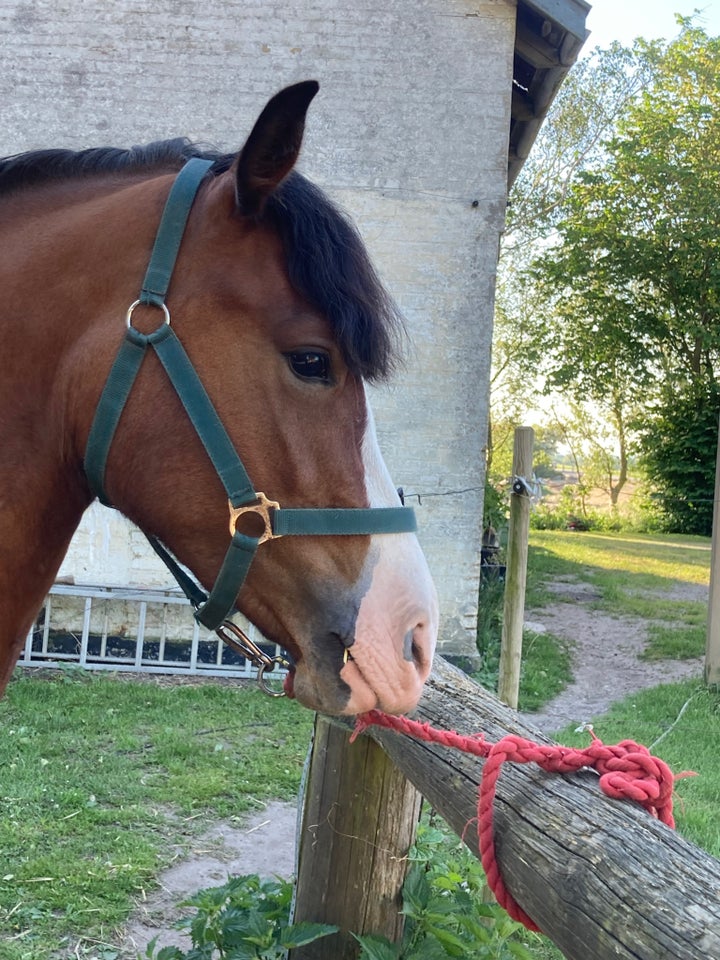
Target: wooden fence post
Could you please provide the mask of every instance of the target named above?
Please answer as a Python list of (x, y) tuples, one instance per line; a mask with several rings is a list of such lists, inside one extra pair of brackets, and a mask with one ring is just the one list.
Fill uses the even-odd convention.
[(503, 623), (499, 671), (498, 695), (501, 700), (513, 708), (517, 708), (518, 701), (527, 568), (530, 501), (528, 490), (516, 478), (530, 480), (532, 473), (534, 430), (529, 427), (520, 427), (515, 430), (513, 460), (513, 490), (511, 495), (508, 537)]
[[(650, 816), (639, 804), (608, 798), (599, 788), (597, 773), (587, 771), (566, 775), (545, 772), (533, 765), (506, 763), (499, 778), (494, 806), (494, 829), (497, 860), (508, 890), (569, 960), (705, 960), (720, 957), (720, 862)], [(477, 836), (472, 826), (477, 815), (477, 792), (484, 760), (375, 727), (368, 731), (477, 856)], [(484, 732), (492, 742), (511, 732), (540, 743), (552, 742), (458, 670), (438, 657), (415, 716), (419, 721), (465, 733)]]
[(402, 935), (401, 890), (407, 870), (407, 855), (415, 836), (422, 796), (370, 737), (349, 744), (349, 731), (325, 717), (317, 716), (307, 780), (299, 841), (298, 877), (294, 919), (337, 924), (342, 932), (290, 952), (288, 960), (356, 960), (361, 948), (349, 932), (382, 934), (394, 943)]
[(714, 494), (711, 565), (708, 611), (708, 620), (705, 667), (705, 679), (708, 684), (720, 684), (720, 431), (719, 429)]

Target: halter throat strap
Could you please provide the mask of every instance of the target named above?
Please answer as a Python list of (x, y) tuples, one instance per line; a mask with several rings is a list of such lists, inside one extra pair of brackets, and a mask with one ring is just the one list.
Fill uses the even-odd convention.
[[(206, 594), (156, 537), (146, 534), (153, 546), (195, 608), (195, 619), (213, 631), (234, 611), (237, 597), (260, 543), (286, 535), (359, 535), (412, 532), (417, 529), (414, 510), (407, 507), (340, 509), (331, 508), (285, 509), (255, 489), (185, 349), (170, 325), (170, 314), (165, 301), (189, 213), (199, 188), (213, 162), (195, 158), (188, 161), (174, 181), (162, 216), (139, 298), (128, 308), (126, 333), (110, 370), (97, 407), (86, 446), (84, 469), (92, 492), (104, 504), (111, 505), (104, 488), (107, 459), (128, 398), (147, 351), (155, 351), (209, 457), (228, 496), (230, 544), (212, 590)], [(150, 334), (143, 334), (133, 326), (133, 313), (140, 304), (161, 309), (163, 316), (160, 326)], [(236, 529), (242, 516), (249, 512), (259, 515), (264, 529), (260, 536), (249, 536)]]

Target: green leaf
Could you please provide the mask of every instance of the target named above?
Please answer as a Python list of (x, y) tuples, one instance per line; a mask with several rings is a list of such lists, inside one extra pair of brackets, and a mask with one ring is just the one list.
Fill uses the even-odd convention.
[(162, 948), (156, 955), (154, 952), (157, 937), (147, 946), (146, 956), (154, 959), (152, 960), (184, 960), (185, 954), (180, 951), (178, 947), (169, 946)]
[(533, 960), (534, 954), (525, 946), (517, 941), (508, 941), (505, 945), (508, 952), (518, 960)]
[(409, 871), (403, 886), (402, 892), (403, 904), (402, 912), (407, 915), (417, 917), (421, 915), (427, 906), (431, 893), (431, 889), (424, 866), (414, 865)]
[(359, 960), (399, 960), (399, 947), (393, 944), (385, 938), (373, 935), (362, 936), (352, 933), (353, 937), (359, 942), (362, 948)]
[(467, 946), (466, 941), (450, 931), (444, 928), (429, 923), (426, 927), (427, 932), (436, 938), (443, 947), (449, 956), (460, 957), (467, 955)]
[(308, 922), (303, 921), (289, 926), (283, 930), (279, 938), (279, 943), (283, 948), (290, 949), (308, 944), (339, 931), (339, 927), (334, 925)]

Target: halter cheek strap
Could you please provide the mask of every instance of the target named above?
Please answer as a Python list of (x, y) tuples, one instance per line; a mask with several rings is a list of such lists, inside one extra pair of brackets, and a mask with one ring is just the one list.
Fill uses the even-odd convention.
[[(106, 465), (113, 439), (143, 359), (151, 348), (159, 358), (227, 493), (230, 511), (229, 528), (231, 541), (211, 593), (207, 595), (154, 536), (147, 535), (152, 546), (163, 560), (196, 610), (195, 618), (210, 630), (217, 629), (235, 609), (235, 601), (260, 543), (286, 535), (346, 535), (413, 532), (417, 530), (414, 509), (405, 507), (338, 509), (330, 508), (284, 509), (255, 489), (187, 353), (170, 325), (170, 315), (165, 300), (187, 220), (197, 191), (213, 162), (195, 158), (188, 161), (174, 181), (160, 223), (139, 299), (129, 307), (126, 318), (127, 330), (100, 397), (86, 447), (84, 466), (91, 490), (104, 504), (111, 505), (104, 489)], [(140, 304), (156, 307), (163, 312), (163, 322), (151, 334), (143, 334), (133, 327), (133, 312)], [(258, 537), (247, 536), (236, 529), (241, 516), (249, 512), (260, 516), (264, 530)]]

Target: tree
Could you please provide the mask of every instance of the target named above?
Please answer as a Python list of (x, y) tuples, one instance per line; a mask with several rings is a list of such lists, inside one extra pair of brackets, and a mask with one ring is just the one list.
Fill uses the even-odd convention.
[[(545, 360), (555, 352), (545, 290), (534, 281), (530, 264), (543, 251), (554, 228), (566, 213), (568, 190), (580, 171), (597, 165), (604, 155), (604, 141), (613, 133), (619, 116), (649, 81), (651, 45), (626, 49), (615, 43), (576, 64), (558, 93), (531, 153), (513, 187), (510, 198), (498, 272), (491, 386), (492, 407), (488, 449), (488, 470), (492, 468), (494, 446), (502, 446), (505, 424), (511, 428), (526, 421), (529, 409), (549, 407), (546, 395), (556, 387), (566, 393), (567, 383), (552, 384), (544, 379)], [(621, 451), (627, 450), (625, 422), (617, 411), (612, 422), (622, 424), (619, 432)]]
[[(688, 398), (684, 417), (693, 416), (692, 397), (711, 397), (720, 372), (720, 38), (711, 38), (685, 18), (679, 36), (663, 48), (635, 42), (652, 69), (650, 80), (617, 122), (615, 135), (604, 144), (604, 155), (578, 175), (567, 188), (555, 240), (535, 262), (533, 276), (552, 321), (543, 335), (545, 384), (606, 407), (620, 433), (627, 433), (632, 407), (645, 408), (645, 420), (640, 432), (643, 449), (654, 452), (670, 430), (686, 430), (688, 422), (669, 415), (676, 398)], [(662, 485), (665, 459), (652, 461), (655, 480)], [(693, 458), (672, 466), (679, 475), (695, 468)], [(683, 456), (684, 444), (674, 443), (675, 456)], [(714, 449), (706, 452), (714, 465)]]
[(512, 269), (518, 254), (545, 238), (563, 216), (567, 191), (580, 171), (592, 167), (604, 157), (604, 142), (613, 134), (617, 123), (629, 104), (649, 82), (658, 45), (643, 43), (628, 49), (614, 42), (608, 49), (595, 48), (591, 55), (577, 62), (565, 80), (514, 185), (510, 194), (502, 252), (506, 267)]
[(703, 384), (693, 384), (685, 392), (658, 403), (652, 410), (651, 428), (646, 429), (646, 435), (653, 440), (645, 448), (644, 461), (648, 477), (655, 489), (655, 497), (667, 528), (691, 534), (710, 535), (712, 531), (715, 463), (720, 409), (720, 387), (713, 381)]

